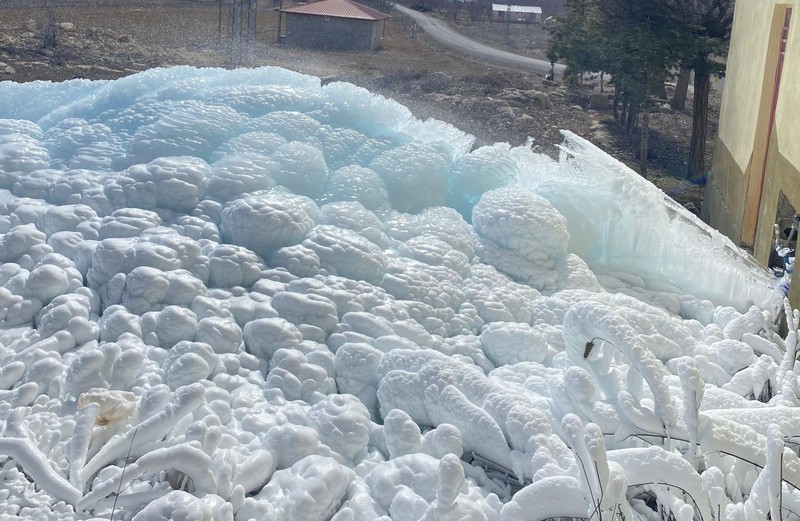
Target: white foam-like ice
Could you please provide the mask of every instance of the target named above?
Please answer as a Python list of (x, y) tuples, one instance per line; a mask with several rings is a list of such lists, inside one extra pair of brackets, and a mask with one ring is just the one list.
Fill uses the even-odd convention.
[(633, 173), (575, 135), (567, 133), (561, 162), (503, 143), (472, 150), (473, 138), (443, 121), (417, 121), (406, 107), (346, 83), (332, 83), (278, 68), (225, 70), (181, 67), (153, 70), (111, 82), (0, 84), (0, 519), (113, 519), (295, 520), (514, 520), (562, 517), (649, 519), (661, 516), (763, 520), (799, 503), (800, 464), (793, 451), (800, 392), (795, 366), (800, 316), (787, 313), (789, 334), (781, 339), (773, 322), (783, 301), (773, 282), (732, 245)]

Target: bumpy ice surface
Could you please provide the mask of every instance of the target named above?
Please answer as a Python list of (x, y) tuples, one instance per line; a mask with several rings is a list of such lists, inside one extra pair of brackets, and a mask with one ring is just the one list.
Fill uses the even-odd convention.
[(177, 68), (150, 71), (113, 82), (0, 83), (0, 364), (0, 518), (65, 519), (207, 520), (521, 520), (571, 517), (602, 519), (786, 519), (800, 512), (800, 462), (791, 447), (799, 433), (796, 314), (786, 309), (790, 334), (782, 339), (773, 323), (784, 307), (773, 283), (726, 240), (586, 141), (567, 133), (560, 163), (504, 143), (472, 150), (473, 137), (437, 120), (418, 121), (402, 106), (349, 84), (333, 83), (275, 68), (230, 71)]

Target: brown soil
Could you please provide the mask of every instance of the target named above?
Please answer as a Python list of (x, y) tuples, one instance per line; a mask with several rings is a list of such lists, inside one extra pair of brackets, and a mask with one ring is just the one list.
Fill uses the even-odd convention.
[[(608, 152), (634, 167), (638, 164), (631, 147), (616, 131), (610, 112), (587, 111), (589, 88), (569, 90), (559, 85), (544, 85), (541, 76), (471, 61), (428, 40), (423, 33), (411, 38), (410, 23), (397, 13), (386, 25), (384, 50), (370, 53), (302, 52), (274, 44), (278, 17), (270, 2), (260, 2), (256, 41), (234, 51), (220, 32), (218, 2), (212, 0), (63, 0), (48, 10), (44, 0), (39, 8), (32, 8), (30, 0), (4, 0), (0, 6), (0, 61), (14, 68), (14, 74), (0, 72), (0, 79), (19, 81), (44, 80), (60, 81), (73, 78), (113, 79), (156, 66), (187, 64), (199, 66), (247, 66), (276, 65), (310, 74), (353, 82), (407, 105), (418, 118), (439, 117), (476, 136), (478, 145), (500, 141), (518, 145), (532, 139), (534, 149), (555, 157), (561, 138), (559, 129), (568, 129), (601, 145)], [(649, 179), (691, 210), (698, 211), (702, 200), (702, 188), (682, 181), (691, 125), (690, 113), (661, 111), (651, 118), (651, 142)], [(546, 32), (540, 26), (519, 24), (508, 29), (511, 51), (540, 58)], [(470, 36), (503, 48), (506, 31), (502, 23), (468, 22), (464, 16), (460, 29)], [(549, 102), (543, 101), (538, 92), (546, 92)], [(716, 130), (712, 127), (709, 138), (712, 144)], [(718, 109), (718, 99), (712, 105), (712, 112)]]
[(501, 22), (490, 22), (484, 19), (480, 20), (472, 20), (467, 16), (461, 15), (453, 24), (459, 32), (471, 38), (514, 53), (539, 59), (548, 60), (544, 51), (550, 34), (549, 30), (539, 23), (513, 23), (505, 24)]

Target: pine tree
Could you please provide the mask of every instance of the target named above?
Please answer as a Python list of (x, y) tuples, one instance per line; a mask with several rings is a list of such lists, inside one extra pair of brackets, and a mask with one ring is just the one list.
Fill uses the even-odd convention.
[(603, 53), (605, 49), (599, 30), (596, 0), (566, 0), (567, 15), (559, 18), (552, 31), (551, 37), (547, 51), (547, 56), (553, 61), (558, 60), (563, 62), (567, 67), (564, 74), (568, 81), (573, 81), (584, 72), (603, 71), (605, 66)]
[(639, 117), (643, 104), (647, 104), (649, 91), (653, 85), (663, 86), (663, 80), (678, 66), (686, 74), (693, 69), (695, 77), (694, 88), (693, 124), (688, 173), (690, 178), (696, 178), (703, 174), (710, 79), (713, 74), (722, 74), (723, 65), (714, 58), (724, 57), (731, 29), (734, 0), (567, 0), (568, 14), (555, 25), (547, 57), (558, 59), (567, 65), (566, 75), (573, 78), (585, 71), (609, 72), (615, 89), (615, 114), (620, 124), (631, 137), (639, 128)]
[[(658, 0), (603, 0), (598, 6), (601, 33), (605, 48), (604, 52), (606, 69), (611, 75), (611, 82), (615, 88), (614, 110), (618, 123), (636, 145), (637, 138), (640, 158), (640, 174), (646, 174), (649, 139), (649, 119), (648, 115), (651, 93), (662, 89), (667, 69), (678, 54), (679, 28), (672, 24), (672, 10)], [(617, 111), (617, 102), (621, 102), (621, 110)]]
[(730, 38), (733, 16), (734, 0), (664, 0), (672, 3), (675, 11), (688, 29), (688, 37), (685, 44), (685, 52), (681, 62), (687, 69), (694, 69), (694, 93), (692, 135), (690, 143), (687, 177), (693, 179), (701, 178), (705, 171), (705, 155), (709, 97), (711, 76), (724, 74), (724, 65), (717, 60), (727, 55), (727, 45)]

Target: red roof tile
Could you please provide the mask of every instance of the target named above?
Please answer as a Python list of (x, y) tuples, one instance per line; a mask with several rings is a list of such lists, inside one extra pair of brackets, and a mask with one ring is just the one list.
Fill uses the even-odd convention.
[(281, 12), (352, 19), (371, 20), (382, 20), (390, 18), (390, 16), (376, 10), (348, 0), (323, 0), (318, 2), (282, 9)]

